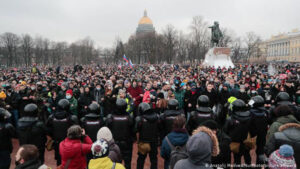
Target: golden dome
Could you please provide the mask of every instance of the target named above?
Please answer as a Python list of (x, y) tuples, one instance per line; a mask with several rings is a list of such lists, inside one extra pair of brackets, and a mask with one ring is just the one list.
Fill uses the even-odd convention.
[(147, 16), (147, 12), (145, 9), (144, 14), (144, 16), (140, 19), (139, 24), (153, 24), (151, 19)]

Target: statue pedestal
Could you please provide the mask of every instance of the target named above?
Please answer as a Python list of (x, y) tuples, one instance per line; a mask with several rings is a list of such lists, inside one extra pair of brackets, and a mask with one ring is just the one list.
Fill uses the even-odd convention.
[(228, 67), (234, 68), (234, 65), (232, 61), (230, 56), (231, 50), (230, 48), (222, 47), (215, 47), (210, 49), (209, 50), (205, 55), (205, 59), (202, 65), (206, 67), (210, 67), (209, 66), (217, 68), (219, 67), (224, 68), (222, 67), (230, 68)]

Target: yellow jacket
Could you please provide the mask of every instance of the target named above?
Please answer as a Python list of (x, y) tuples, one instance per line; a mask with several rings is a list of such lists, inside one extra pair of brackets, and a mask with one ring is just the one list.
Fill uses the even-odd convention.
[[(112, 169), (113, 165), (113, 163), (110, 158), (106, 157), (102, 157), (104, 158), (91, 159), (89, 163), (89, 169)], [(125, 168), (122, 164), (118, 163), (116, 163), (115, 168), (116, 169), (125, 169)]]

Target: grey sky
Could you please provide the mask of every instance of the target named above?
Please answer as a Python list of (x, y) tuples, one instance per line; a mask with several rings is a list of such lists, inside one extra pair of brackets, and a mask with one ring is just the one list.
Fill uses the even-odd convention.
[(176, 28), (185, 32), (189, 31), (188, 27), (191, 21), (193, 16), (199, 15), (203, 16), (205, 20), (212, 24), (214, 20), (219, 21), (221, 26), (234, 30), (237, 35), (241, 36), (250, 31), (254, 31), (264, 38), (268, 38), (273, 34), (290, 31), (295, 28), (300, 28), (300, 0), (0, 0), (0, 33), (11, 32), (19, 34), (28, 33), (34, 36), (40, 35), (56, 41), (63, 41), (72, 42), (85, 37), (89, 36), (96, 42), (97, 46), (108, 47), (112, 45), (118, 35), (123, 41), (127, 41), (128, 37), (135, 32), (139, 20), (143, 15), (144, 8), (148, 10), (148, 15), (152, 20), (157, 31), (159, 32), (168, 24), (172, 24)]

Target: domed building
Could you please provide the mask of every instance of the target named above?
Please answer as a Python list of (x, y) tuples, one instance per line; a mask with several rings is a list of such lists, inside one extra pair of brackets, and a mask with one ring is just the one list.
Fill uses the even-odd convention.
[(147, 16), (147, 12), (145, 9), (144, 14), (144, 15), (140, 20), (138, 24), (138, 26), (136, 30), (136, 34), (137, 36), (146, 34), (151, 33), (155, 33), (155, 28), (153, 26), (152, 20)]

